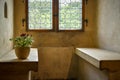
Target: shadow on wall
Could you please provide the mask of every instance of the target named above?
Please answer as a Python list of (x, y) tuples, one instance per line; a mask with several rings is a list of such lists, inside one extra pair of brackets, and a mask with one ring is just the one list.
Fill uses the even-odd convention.
[(77, 69), (76, 67), (77, 61), (75, 61), (75, 57), (76, 57), (74, 53), (74, 48), (72, 47), (39, 47), (39, 65), (38, 74), (38, 78), (44, 80), (52, 80), (50, 79), (55, 80), (76, 80), (77, 75), (76, 73)]

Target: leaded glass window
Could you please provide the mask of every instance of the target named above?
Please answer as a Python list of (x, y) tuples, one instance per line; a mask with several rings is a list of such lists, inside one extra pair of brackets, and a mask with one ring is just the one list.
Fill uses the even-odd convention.
[(82, 28), (82, 0), (59, 0), (59, 30), (81, 30)]
[(34, 30), (39, 29), (43, 29), (41, 30), (48, 29), (48, 30), (52, 29), (52, 0), (28, 0), (28, 25), (30, 26), (28, 26), (30, 30), (32, 29), (36, 29)]
[(45, 31), (49, 30), (56, 31), (79, 31), (83, 30), (84, 22), (83, 24), (84, 16), (84, 1), (86, 0), (26, 0), (27, 2), (27, 26), (28, 30), (41, 30)]

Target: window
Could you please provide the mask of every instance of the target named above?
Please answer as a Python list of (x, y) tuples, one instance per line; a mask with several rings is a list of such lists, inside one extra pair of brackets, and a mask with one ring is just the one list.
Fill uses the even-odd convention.
[(30, 30), (34, 30), (51, 31), (79, 31), (83, 30), (83, 26), (84, 26), (83, 22), (84, 18), (84, 0), (27, 0), (27, 29)]

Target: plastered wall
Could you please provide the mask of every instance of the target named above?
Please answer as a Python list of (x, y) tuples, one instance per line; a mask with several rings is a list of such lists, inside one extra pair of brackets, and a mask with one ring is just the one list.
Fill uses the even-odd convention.
[[(9, 41), (10, 37), (11, 39), (13, 35), (13, 0), (0, 0), (0, 57), (1, 57), (10, 50), (12, 49), (12, 42)], [(8, 18), (4, 18), (4, 4), (6, 1), (7, 5)]]
[[(15, 15), (14, 20), (14, 36), (17, 36), (21, 34), (22, 33), (28, 33), (33, 35), (35, 42), (33, 43), (33, 47), (47, 47), (56, 46), (54, 47), (60, 46), (58, 47), (62, 46), (66, 46), (83, 47), (96, 47), (96, 37), (95, 39), (96, 35), (95, 37), (96, 23), (95, 25), (96, 21), (96, 12), (94, 11), (95, 9), (96, 4), (96, 0), (89, 0), (87, 5), (85, 6), (86, 10), (86, 12), (85, 17), (89, 20), (88, 25), (89, 26), (85, 26), (85, 31), (83, 32), (40, 32), (36, 31), (38, 32), (32, 31), (26, 31), (26, 24), (25, 22), (23, 27), (22, 24), (22, 19), (26, 17), (25, 8), (25, 2), (22, 1), (24, 0), (14, 0), (14, 17)], [(69, 77), (76, 78), (77, 74), (76, 75), (77, 71), (78, 70), (74, 70), (76, 65), (78, 64), (75, 57), (73, 56), (74, 57), (71, 62), (70, 67)], [(54, 74), (54, 75), (51, 77), (56, 78), (56, 74), (53, 73), (55, 72), (47, 72), (51, 74)], [(51, 70), (55, 68), (53, 67), (49, 67), (48, 71), (49, 70)], [(55, 54), (51, 54), (50, 57), (53, 57), (54, 55)], [(48, 64), (49, 63), (51, 63), (47, 57)], [(60, 71), (64, 71), (65, 70), (64, 68)], [(63, 58), (66, 56), (61, 55), (62, 58), (63, 56)], [(56, 69), (55, 71), (59, 71), (59, 68), (58, 70)], [(39, 49), (39, 55), (40, 53), (41, 49), (40, 51)], [(59, 63), (59, 60), (55, 61), (57, 62), (58, 61)], [(41, 59), (40, 59), (41, 61), (43, 60)], [(68, 59), (70, 58), (65, 58)], [(47, 68), (46, 66), (45, 68)]]
[(14, 28), (15, 36), (17, 36), (21, 34), (22, 33), (26, 33), (26, 32), (31, 34), (33, 35), (35, 42), (33, 43), (33, 47), (48, 46), (68, 46), (83, 47), (93, 47), (97, 46), (95, 44), (94, 32), (95, 28), (95, 22), (96, 20), (94, 19), (95, 15), (93, 8), (94, 8), (95, 3), (94, 1), (96, 0), (89, 0), (88, 6), (87, 4), (86, 7), (86, 18), (90, 19), (89, 20), (89, 22), (88, 26), (85, 26), (85, 31), (83, 32), (41, 32), (29, 31), (27, 32), (26, 29), (26, 23), (24, 24), (25, 26), (22, 26), (22, 18), (25, 18), (26, 17), (25, 8), (25, 2), (24, 4), (23, 0), (14, 0), (14, 6), (15, 12), (14, 10), (15, 15)]
[(78, 64), (79, 62), (78, 67), (79, 67), (78, 72), (79, 73), (78, 76), (78, 80), (109, 80), (108, 77), (108, 72), (104, 70), (100, 70), (88, 62), (78, 56), (77, 55), (78, 59)]
[[(94, 9), (96, 12), (96, 16), (94, 18), (96, 21), (96, 25), (95, 29), (94, 33), (95, 32), (94, 36), (96, 36), (95, 38), (97, 47), (104, 49), (111, 50), (111, 51), (120, 52), (120, 0), (96, 0), (96, 5)], [(109, 80), (108, 78), (108, 74), (107, 71), (101, 71), (89, 63), (82, 59), (83, 58), (78, 57), (78, 63), (79, 61), (78, 68), (79, 66), (78, 71), (78, 76), (79, 80)]]
[(62, 79), (60, 80), (64, 79), (68, 79), (67, 78), (71, 79), (71, 78), (73, 79), (74, 78), (76, 79), (77, 74), (75, 72), (77, 68), (77, 66), (76, 65), (72, 66), (72, 65), (76, 63), (74, 62), (73, 64), (73, 60), (75, 61), (74, 58), (75, 57), (74, 54), (75, 56), (74, 52), (74, 48), (72, 47), (40, 47), (39, 50), (39, 54), (40, 52), (39, 57), (39, 70), (38, 68), (39, 74), (39, 78), (44, 80), (45, 78), (45, 80), (50, 79), (56, 80), (57, 79)]
[(97, 5), (98, 3), (97, 18), (97, 39), (98, 39), (97, 41), (98, 47), (114, 51), (119, 52), (120, 52), (120, 0), (98, 0), (98, 1)]

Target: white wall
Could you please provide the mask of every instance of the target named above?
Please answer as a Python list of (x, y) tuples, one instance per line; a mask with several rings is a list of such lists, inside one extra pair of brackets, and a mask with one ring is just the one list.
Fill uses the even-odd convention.
[(98, 41), (97, 44), (98, 42), (98, 47), (114, 51), (119, 52), (120, 52), (120, 0), (98, 0), (98, 6), (97, 17), (98, 15), (97, 20), (97, 34), (98, 32), (97, 37)]
[[(10, 50), (12, 49), (12, 42), (9, 41), (9, 39), (13, 37), (13, 0), (0, 0), (0, 57), (1, 57)], [(8, 8), (8, 18), (4, 18), (4, 4), (6, 1)]]
[(78, 56), (78, 64), (79, 62), (78, 68), (79, 66), (78, 73), (79, 73), (78, 76), (78, 80), (109, 80), (108, 77), (108, 72), (104, 70), (101, 70), (97, 68), (88, 62)]

